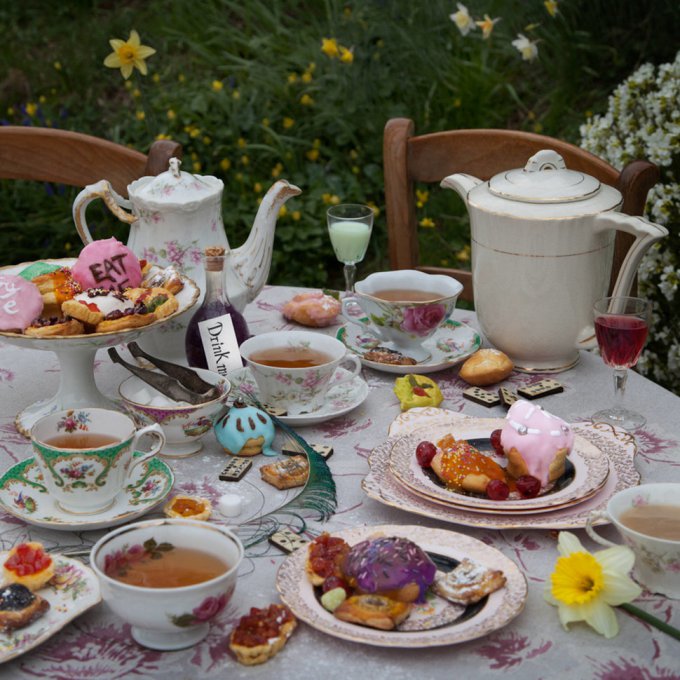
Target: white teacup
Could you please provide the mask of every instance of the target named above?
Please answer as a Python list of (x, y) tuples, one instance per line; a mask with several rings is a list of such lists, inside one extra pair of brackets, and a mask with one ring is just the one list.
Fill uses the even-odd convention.
[[(314, 412), (323, 406), (329, 388), (354, 379), (361, 370), (360, 360), (355, 356), (347, 353), (346, 347), (333, 337), (310, 331), (287, 331), (260, 334), (245, 341), (240, 347), (240, 352), (250, 369), (257, 384), (261, 401), (268, 405), (286, 410), (290, 416)], [(301, 359), (318, 354), (315, 358), (323, 362), (316, 365), (304, 367), (276, 366), (266, 365), (253, 359), (262, 359), (263, 353), (270, 356), (281, 355), (294, 362), (296, 356)], [(339, 374), (336, 370), (342, 365), (350, 372)]]
[[(113, 504), (117, 495), (128, 481), (134, 468), (156, 455), (165, 443), (165, 437), (158, 423), (137, 430), (132, 419), (120, 412), (98, 408), (81, 408), (52, 413), (42, 418), (35, 423), (31, 431), (31, 438), (36, 461), (43, 475), (46, 488), (64, 511), (79, 514), (91, 514), (105, 510)], [(146, 434), (152, 435), (156, 440), (147, 452), (135, 454), (139, 439)]]
[[(108, 533), (95, 544), (90, 555), (90, 564), (99, 578), (103, 599), (119, 617), (131, 625), (131, 635), (140, 644), (151, 649), (170, 650), (185, 648), (196, 644), (208, 635), (210, 621), (225, 608), (231, 599), (237, 583), (238, 570), (244, 554), (243, 544), (230, 530), (217, 524), (186, 519), (159, 519), (139, 522), (122, 527)], [(190, 549), (205, 553), (224, 562), (224, 572), (209, 580), (185, 586), (171, 587), (144, 587), (122, 582), (116, 576), (127, 563), (148, 559), (149, 555), (158, 546), (166, 553), (176, 548)]]
[(680, 599), (680, 540), (672, 540), (641, 533), (630, 528), (621, 522), (621, 516), (629, 509), (652, 504), (674, 506), (680, 514), (680, 483), (657, 483), (637, 486), (623, 490), (613, 496), (608, 503), (605, 511), (594, 511), (589, 514), (585, 530), (591, 538), (602, 545), (610, 547), (616, 545), (596, 534), (592, 522), (603, 519), (612, 521), (625, 543), (635, 552), (634, 578), (649, 591), (662, 594), (671, 598)]
[[(342, 299), (343, 314), (348, 321), (357, 325), (386, 344), (389, 348), (397, 350), (418, 361), (426, 361), (431, 355), (423, 345), (452, 314), (458, 297), (463, 288), (462, 284), (451, 276), (433, 275), (415, 270), (399, 270), (372, 274), (354, 285), (354, 296)], [(406, 300), (387, 300), (375, 296), (386, 291), (411, 291), (433, 295), (427, 300), (420, 301)], [(368, 323), (361, 321), (353, 311), (358, 307), (368, 319)]]

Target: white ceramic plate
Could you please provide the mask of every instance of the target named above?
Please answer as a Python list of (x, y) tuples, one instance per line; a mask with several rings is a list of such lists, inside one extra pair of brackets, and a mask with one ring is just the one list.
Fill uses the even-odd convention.
[(527, 585), (525, 577), (515, 563), (496, 549), (468, 536), (445, 530), (403, 525), (365, 526), (331, 533), (353, 545), (374, 535), (400, 536), (412, 540), (428, 553), (459, 561), (467, 557), (489, 568), (502, 570), (507, 580), (506, 585), (489, 596), (485, 604), (472, 615), (429, 630), (407, 631), (385, 631), (353, 624), (339, 620), (321, 606), (305, 571), (306, 547), (295, 551), (283, 562), (277, 573), (276, 586), (284, 602), (296, 616), (323, 633), (347, 640), (381, 647), (422, 648), (455, 644), (483, 636), (504, 626), (522, 611), (527, 597)]
[[(368, 396), (369, 390), (367, 383), (359, 375), (353, 379), (329, 389), (323, 406), (317, 411), (307, 414), (279, 416), (280, 420), (288, 425), (295, 426), (315, 425), (346, 414), (361, 405)], [(253, 396), (259, 399), (258, 387), (248, 367), (240, 370), (228, 373), (228, 378), (232, 385), (232, 396), (237, 396), (236, 392), (240, 392), (246, 397)], [(336, 375), (343, 375), (349, 372), (342, 368), (337, 368)]]
[[(640, 484), (640, 475), (633, 462), (637, 447), (633, 436), (603, 423), (582, 423), (573, 425), (574, 431), (597, 446), (610, 461), (610, 473), (603, 488), (589, 499), (579, 504), (555, 509), (541, 513), (503, 514), (470, 512), (461, 507), (445, 506), (413, 493), (396, 480), (390, 470), (390, 456), (394, 439), (388, 439), (373, 450), (368, 459), (369, 472), (362, 482), (362, 487), (369, 497), (385, 505), (448, 523), (486, 529), (583, 529), (591, 511), (605, 509), (610, 498), (619, 491)], [(435, 408), (409, 410), (397, 417), (390, 428), (390, 433), (396, 436), (428, 428), (436, 424), (456, 424), (467, 417)], [(607, 524), (605, 520), (596, 520), (594, 524)]]
[[(79, 561), (55, 554), (51, 554), (55, 564), (55, 577), (37, 593), (50, 603), (50, 608), (43, 616), (26, 627), (7, 633), (0, 633), (0, 664), (18, 656), (42, 643), (64, 627), (72, 620), (101, 601), (98, 579), (92, 570)], [(0, 552), (0, 564), (6, 560), (8, 552)]]
[[(577, 435), (569, 459), (574, 468), (573, 480), (561, 489), (554, 489), (534, 498), (499, 501), (495, 501), (483, 496), (467, 495), (447, 488), (425, 472), (416, 459), (415, 450), (419, 442), (425, 438), (435, 443), (449, 432), (457, 439), (488, 438), (492, 430), (503, 427), (504, 419), (478, 418), (468, 418), (457, 422), (428, 427), (426, 431), (415, 432), (398, 439), (394, 444), (390, 458), (391, 471), (397, 479), (416, 495), (424, 495), (436, 502), (463, 507), (468, 511), (508, 513), (513, 512), (543, 512), (548, 509), (582, 502), (597, 492), (605, 484), (609, 471), (608, 459), (591, 443)], [(493, 456), (495, 461), (504, 467), (505, 459)]]
[[(39, 338), (19, 334), (0, 331), (0, 338), (15, 345), (33, 349), (45, 350), (72, 349), (79, 347), (97, 348), (114, 346), (123, 342), (130, 342), (151, 330), (168, 325), (171, 327), (174, 319), (194, 306), (200, 295), (200, 291), (194, 282), (186, 276), (182, 275), (184, 287), (176, 296), (179, 304), (178, 309), (173, 313), (146, 326), (138, 328), (115, 331), (69, 336), (59, 336)], [(6, 274), (17, 274), (33, 263), (24, 263), (0, 268), (0, 272)], [(47, 259), (38, 261), (63, 266), (71, 266), (76, 262), (75, 257), (65, 259)]]
[(481, 345), (481, 339), (478, 333), (471, 327), (463, 323), (449, 319), (439, 328), (431, 338), (424, 343), (424, 347), (429, 350), (432, 357), (415, 365), (392, 365), (366, 360), (363, 356), (365, 352), (379, 346), (389, 346), (389, 344), (377, 339), (354, 324), (349, 323), (339, 329), (336, 336), (348, 349), (359, 356), (363, 365), (384, 372), (398, 374), (418, 373), (425, 374), (445, 369), (460, 363), (479, 349)]
[(133, 470), (131, 481), (116, 498), (113, 506), (106, 510), (95, 514), (77, 515), (63, 511), (49, 494), (44, 484), (44, 479), (35, 459), (31, 457), (13, 466), (0, 479), (0, 507), (8, 513), (33, 525), (59, 530), (80, 531), (110, 528), (139, 517), (159, 505), (171, 491), (175, 477), (167, 464), (156, 457), (143, 463)]

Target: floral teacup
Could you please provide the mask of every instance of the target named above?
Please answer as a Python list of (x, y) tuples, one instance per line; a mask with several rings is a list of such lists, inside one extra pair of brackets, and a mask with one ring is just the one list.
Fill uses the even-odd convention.
[(638, 582), (651, 592), (659, 593), (675, 599), (680, 599), (680, 540), (665, 539), (642, 533), (632, 529), (621, 521), (622, 515), (631, 508), (653, 505), (669, 506), (674, 509), (676, 521), (680, 513), (680, 483), (657, 483), (641, 485), (623, 490), (613, 496), (608, 503), (606, 511), (594, 511), (590, 513), (586, 526), (586, 531), (592, 539), (603, 545), (611, 547), (615, 544), (596, 534), (591, 523), (599, 519), (611, 520), (626, 544), (635, 552), (635, 565), (633, 575)]
[[(344, 317), (350, 322), (356, 324), (391, 348), (402, 352), (417, 361), (426, 361), (431, 355), (423, 345), (453, 313), (458, 296), (463, 288), (461, 283), (449, 276), (433, 275), (414, 270), (400, 270), (375, 273), (356, 284), (354, 296), (342, 300)], [(385, 299), (379, 296), (388, 292), (392, 298), (399, 293), (412, 293), (401, 299)], [(368, 323), (358, 318), (354, 311), (358, 307), (368, 318)], [(424, 300), (408, 299), (422, 296)]]
[[(329, 388), (353, 379), (361, 370), (360, 360), (355, 356), (347, 353), (346, 347), (336, 339), (318, 332), (304, 331), (287, 331), (266, 333), (255, 336), (243, 342), (239, 349), (257, 384), (261, 401), (270, 406), (283, 409), (291, 416), (314, 412), (323, 406)], [(288, 352), (291, 358), (316, 355), (321, 363), (304, 367), (266, 365), (255, 360), (267, 353)], [(340, 372), (338, 368), (344, 365), (349, 370)]]
[[(195, 645), (208, 634), (210, 621), (224, 610), (235, 590), (239, 566), (245, 553), (241, 542), (230, 530), (220, 525), (187, 519), (158, 519), (134, 523), (109, 532), (94, 545), (90, 555), (90, 564), (99, 578), (103, 598), (115, 613), (131, 625), (131, 635), (140, 645), (157, 650), (175, 650)], [(174, 587), (147, 587), (128, 584), (119, 579), (126, 571), (147, 560), (161, 560), (178, 548), (195, 551), (196, 559), (205, 554), (224, 563), (224, 571), (213, 578), (190, 585)]]
[[(76, 514), (92, 514), (105, 510), (113, 504), (116, 496), (122, 491), (134, 468), (157, 454), (166, 441), (159, 424), (138, 429), (128, 416), (120, 412), (97, 408), (81, 408), (62, 411), (47, 415), (36, 422), (31, 431), (31, 438), (36, 461), (42, 473), (47, 490), (64, 511)], [(133, 456), (140, 438), (146, 434), (153, 435), (156, 440), (148, 451)]]

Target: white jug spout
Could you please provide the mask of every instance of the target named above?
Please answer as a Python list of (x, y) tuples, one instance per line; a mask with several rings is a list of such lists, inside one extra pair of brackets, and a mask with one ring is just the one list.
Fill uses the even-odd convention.
[(461, 196), (467, 208), (468, 202), (467, 198), (469, 192), (475, 187), (482, 183), (482, 180), (467, 174), (461, 173), (457, 173), (446, 177), (440, 182), (440, 187), (453, 189)]
[(300, 189), (285, 180), (279, 180), (269, 190), (261, 202), (252, 228), (248, 238), (242, 246), (229, 252), (226, 263), (227, 288), (231, 302), (241, 312), (246, 304), (253, 301), (267, 282), (271, 264), (276, 222), (280, 208), (288, 199), (301, 193)]

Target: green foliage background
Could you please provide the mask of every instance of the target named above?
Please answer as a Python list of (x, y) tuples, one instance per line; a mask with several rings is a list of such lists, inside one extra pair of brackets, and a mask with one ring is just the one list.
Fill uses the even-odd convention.
[[(271, 282), (320, 286), (341, 286), (341, 266), (335, 260), (326, 234), (325, 211), (331, 201), (371, 203), (379, 210), (369, 253), (360, 273), (387, 266), (382, 169), (382, 130), (391, 116), (413, 117), (418, 133), (457, 127), (505, 127), (537, 131), (578, 142), (578, 127), (588, 113), (603, 110), (611, 89), (643, 61), (660, 63), (673, 57), (678, 28), (676, 3), (671, 0), (642, 3), (631, 0), (560, 0), (556, 17), (551, 17), (541, 0), (467, 0), (473, 18), (501, 17), (488, 41), (478, 29), (463, 37), (448, 16), (458, 8), (452, 0), (361, 0), (341, 2), (334, 0), (158, 0), (42, 2), (29, 0), (0, 6), (0, 24), (6, 48), (0, 53), (0, 118), (11, 124), (52, 126), (94, 134), (146, 151), (156, 135), (166, 135), (184, 144), (184, 170), (219, 176), (225, 181), (223, 215), (230, 242), (238, 246), (246, 237), (261, 197), (278, 175), (302, 187), (303, 195), (289, 201), (278, 223)], [(76, 189), (4, 181), (0, 185), (0, 258), (3, 264), (77, 253), (79, 246), (69, 211)], [(421, 219), (429, 218), (436, 226), (422, 229), (422, 253), (430, 264), (450, 264), (466, 260), (467, 224), (461, 204), (452, 192), (432, 192), (421, 200)], [(103, 67), (111, 37), (126, 39), (133, 27), (157, 53), (148, 60), (149, 76), (135, 75), (126, 86), (119, 71)], [(521, 32), (538, 43), (539, 59), (525, 63), (510, 42)], [(353, 51), (353, 63), (344, 63), (321, 52), (322, 38), (333, 38)], [(102, 211), (93, 213), (97, 236), (125, 235), (125, 229)]]

